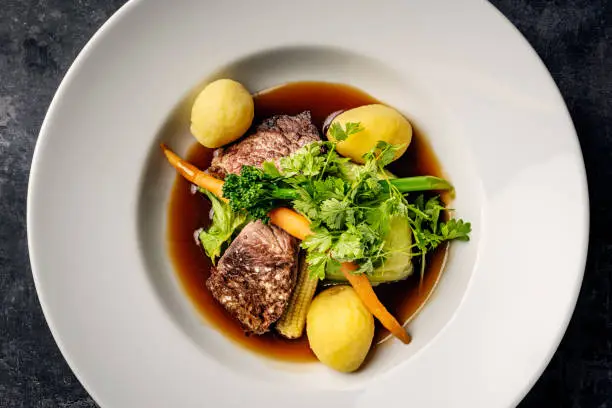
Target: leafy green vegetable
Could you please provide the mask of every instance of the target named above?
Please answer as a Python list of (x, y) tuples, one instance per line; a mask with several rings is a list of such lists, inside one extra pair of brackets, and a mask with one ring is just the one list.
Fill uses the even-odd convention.
[(246, 224), (248, 217), (246, 213), (242, 212), (233, 212), (229, 205), (223, 202), (213, 194), (203, 189), (198, 189), (202, 192), (211, 200), (213, 212), (213, 217), (211, 225), (208, 230), (202, 230), (199, 234), (199, 239), (206, 253), (211, 259), (213, 263), (220, 255), (225, 246), (231, 241), (236, 231), (240, 229)]

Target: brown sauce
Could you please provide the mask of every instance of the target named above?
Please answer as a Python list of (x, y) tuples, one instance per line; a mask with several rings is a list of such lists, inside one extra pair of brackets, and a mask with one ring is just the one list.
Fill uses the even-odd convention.
[[(296, 340), (286, 340), (272, 331), (262, 336), (246, 335), (240, 326), (210, 294), (205, 284), (210, 272), (210, 262), (201, 248), (194, 243), (193, 233), (196, 229), (209, 226), (210, 203), (203, 195), (190, 193), (190, 184), (178, 175), (171, 194), (168, 217), (168, 240), (170, 256), (183, 287), (189, 298), (208, 322), (230, 339), (249, 349), (267, 356), (286, 361), (314, 361), (315, 357), (310, 350), (306, 337)], [(283, 85), (255, 95), (256, 118), (254, 123), (272, 115), (283, 114), (295, 115), (305, 110), (310, 110), (315, 124), (320, 130), (325, 118), (332, 112), (380, 102), (366, 93), (346, 85), (317, 82), (300, 82)], [(377, 286), (376, 291), (383, 303), (401, 322), (405, 322), (418, 312), (435, 287), (443, 269), (448, 246), (443, 246), (429, 256), (424, 277), (422, 283), (418, 272), (405, 281)], [(443, 176), (441, 166), (426, 140), (415, 130), (413, 139), (405, 155), (388, 168), (400, 177), (425, 174)], [(202, 169), (207, 169), (212, 158), (212, 150), (195, 143), (186, 156), (187, 160)], [(389, 334), (377, 325), (376, 342), (382, 342)]]

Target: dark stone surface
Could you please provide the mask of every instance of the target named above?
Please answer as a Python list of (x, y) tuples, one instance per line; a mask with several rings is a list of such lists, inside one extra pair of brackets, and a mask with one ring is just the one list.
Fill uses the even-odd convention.
[[(94, 403), (75, 378), (59, 352), (48, 330), (35, 293), (29, 263), (25, 230), (25, 206), (29, 167), (38, 131), (49, 103), (64, 73), (79, 51), (94, 32), (125, 1), (117, 0), (0, 0), (0, 407), (95, 407)], [(612, 313), (611, 309), (612, 239), (612, 98), (612, 1), (552, 1), (496, 0), (492, 1), (523, 33), (549, 68), (566, 101), (579, 135), (589, 178), (591, 205), (591, 238), (587, 269), (577, 308), (563, 342), (543, 375), (522, 403), (520, 408), (543, 407), (612, 407)]]

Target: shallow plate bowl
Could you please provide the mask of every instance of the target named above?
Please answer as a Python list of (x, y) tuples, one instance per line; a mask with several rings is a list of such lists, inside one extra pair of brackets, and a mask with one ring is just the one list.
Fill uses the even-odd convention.
[[(76, 375), (98, 403), (105, 407), (295, 406), (367, 407), (400, 402), (418, 407), (506, 407), (518, 403), (543, 370), (558, 345), (573, 310), (584, 270), (588, 231), (588, 197), (583, 163), (575, 132), (561, 96), (540, 60), (519, 33), (489, 4), (478, 1), (394, 1), (376, 2), (259, 0), (255, 2), (132, 0), (104, 25), (75, 61), (52, 102), (35, 150), (28, 195), (28, 236), (33, 272), (41, 304), (54, 337)], [(351, 84), (400, 109), (430, 141), (458, 192), (454, 205), (459, 216), (473, 221), (472, 242), (453, 245), (447, 269), (433, 298), (409, 327), (415, 341), (407, 347), (393, 341), (380, 348), (367, 368), (354, 375), (340, 375), (319, 364), (289, 364), (266, 359), (236, 346), (202, 320), (183, 293), (168, 258), (165, 241), (166, 215), (170, 189), (176, 173), (165, 164), (157, 146), (163, 140), (182, 153), (193, 140), (188, 133), (189, 103), (206, 82), (219, 77), (233, 77), (254, 92), (292, 80), (322, 80)]]

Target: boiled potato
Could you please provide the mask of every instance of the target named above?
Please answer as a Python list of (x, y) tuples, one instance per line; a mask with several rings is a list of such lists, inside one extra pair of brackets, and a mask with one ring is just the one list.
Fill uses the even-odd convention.
[(237, 82), (229, 79), (220, 79), (207, 85), (196, 98), (192, 108), (191, 117), (191, 132), (198, 141), (203, 145), (210, 148), (216, 148), (230, 143), (241, 137), (248, 129), (253, 121), (254, 113), (254, 103), (251, 95), (244, 86)]
[(319, 360), (333, 369), (343, 372), (351, 372), (357, 370), (363, 362), (371, 346), (374, 334), (374, 319), (352, 288), (348, 286), (335, 286), (324, 291), (315, 297), (310, 306), (307, 316), (306, 329), (310, 347)]
[[(331, 124), (338, 123), (345, 129), (347, 123), (360, 123), (363, 130), (349, 135), (347, 139), (337, 143), (337, 151), (342, 155), (351, 159), (357, 163), (364, 163), (363, 155), (375, 147), (378, 141), (384, 141), (394, 145), (403, 145), (402, 149), (397, 151), (394, 159), (399, 158), (406, 150), (412, 139), (412, 127), (409, 121), (395, 109), (379, 104), (371, 104), (348, 110), (334, 118)], [(328, 139), (334, 141), (333, 137), (328, 128), (327, 135)]]

